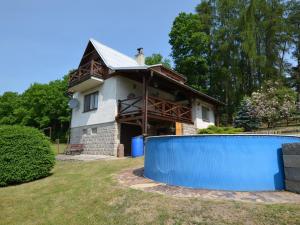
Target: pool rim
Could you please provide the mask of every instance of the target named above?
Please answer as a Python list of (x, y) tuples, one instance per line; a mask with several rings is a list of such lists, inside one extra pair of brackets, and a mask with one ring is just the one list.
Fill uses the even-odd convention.
[(261, 136), (278, 137), (286, 137), (299, 138), (300, 140), (300, 136), (298, 135), (290, 135), (272, 134), (189, 134), (185, 135), (169, 135), (151, 136), (146, 136), (145, 139), (159, 138), (174, 137), (197, 137), (214, 136)]

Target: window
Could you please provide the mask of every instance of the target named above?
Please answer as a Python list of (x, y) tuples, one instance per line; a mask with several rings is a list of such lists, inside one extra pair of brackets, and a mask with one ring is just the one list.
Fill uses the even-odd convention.
[(82, 131), (85, 136), (87, 133), (87, 129), (83, 129)]
[(86, 112), (97, 109), (98, 103), (98, 92), (95, 92), (84, 96), (84, 112)]
[(92, 134), (97, 134), (97, 128), (92, 128)]
[(202, 106), (202, 120), (208, 122), (209, 122), (209, 108)]

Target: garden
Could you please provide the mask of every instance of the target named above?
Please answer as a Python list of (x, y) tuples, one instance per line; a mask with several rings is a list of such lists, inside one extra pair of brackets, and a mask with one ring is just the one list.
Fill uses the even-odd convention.
[(124, 186), (118, 181), (117, 176), (123, 170), (143, 166), (143, 158), (126, 158), (115, 160), (102, 160), (90, 162), (68, 161), (54, 161), (55, 147), (51, 147), (49, 139), (37, 129), (18, 126), (0, 126), (0, 181), (1, 185), (0, 192), (0, 224), (104, 224), (243, 224), (246, 220), (250, 224), (300, 224), (300, 205), (295, 203), (275, 204), (270, 204), (250, 202), (233, 201), (218, 199), (205, 199), (193, 197), (177, 197), (143, 191)]
[(196, 198), (188, 198), (172, 197), (154, 193), (149, 193), (125, 187), (119, 184), (115, 177), (123, 169), (143, 166), (143, 158), (138, 159), (130, 159), (107, 161), (81, 162), (57, 162), (50, 177), (19, 185), (0, 188), (0, 224), (6, 225), (11, 224), (83, 224), (164, 224), (244, 224), (247, 220), (247, 224), (300, 224), (300, 204), (273, 204), (251, 203), (217, 200), (207, 200)]

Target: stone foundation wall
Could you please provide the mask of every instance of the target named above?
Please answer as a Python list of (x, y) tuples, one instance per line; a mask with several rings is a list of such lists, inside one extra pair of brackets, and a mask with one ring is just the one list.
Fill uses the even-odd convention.
[(195, 126), (196, 125), (183, 123), (182, 126), (183, 135), (192, 135), (197, 134), (197, 130)]
[(98, 124), (86, 126), (71, 128), (70, 141), (71, 144), (84, 144), (84, 149), (83, 154), (102, 155), (110, 155), (117, 156), (117, 148), (120, 141), (120, 131), (119, 124), (115, 122), (110, 122), (108, 123)]

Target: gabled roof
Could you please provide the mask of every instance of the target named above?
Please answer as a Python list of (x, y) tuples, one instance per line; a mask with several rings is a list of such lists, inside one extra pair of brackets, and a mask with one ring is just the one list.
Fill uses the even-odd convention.
[(93, 39), (90, 39), (90, 41), (102, 59), (106, 65), (108, 67), (111, 69), (115, 69), (125, 67), (145, 67), (141, 65), (139, 65), (136, 61), (136, 60), (117, 51)]

